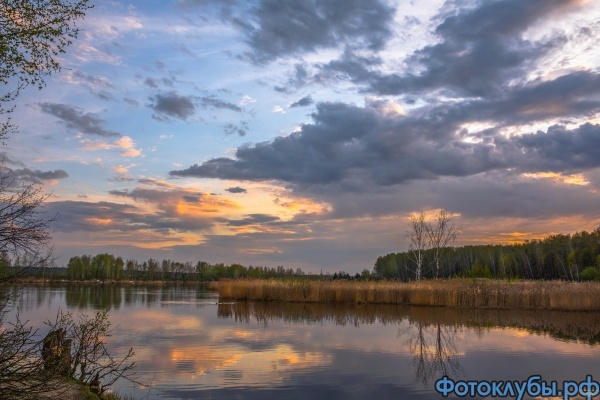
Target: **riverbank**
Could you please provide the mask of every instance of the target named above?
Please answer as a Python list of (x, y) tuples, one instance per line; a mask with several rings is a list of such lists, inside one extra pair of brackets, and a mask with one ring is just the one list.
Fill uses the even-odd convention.
[(227, 280), (210, 283), (209, 288), (219, 291), (220, 300), (245, 300), (317, 303), (400, 304), (419, 306), (470, 308), (553, 310), (572, 311), (600, 311), (600, 283), (588, 282), (544, 281), (511, 281), (480, 279), (452, 279), (415, 282), (395, 282), (329, 281)]
[(55, 389), (44, 394), (40, 395), (40, 399), (49, 400), (135, 400), (131, 397), (123, 397), (117, 394), (111, 393), (107, 393), (101, 396), (92, 393), (88, 387), (75, 380), (65, 380), (63, 381), (56, 381)]

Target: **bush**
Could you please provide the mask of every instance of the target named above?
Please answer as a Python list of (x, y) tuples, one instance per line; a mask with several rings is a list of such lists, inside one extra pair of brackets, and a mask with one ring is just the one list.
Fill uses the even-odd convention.
[(599, 270), (591, 266), (586, 268), (580, 273), (580, 279), (583, 281), (600, 281), (600, 272)]

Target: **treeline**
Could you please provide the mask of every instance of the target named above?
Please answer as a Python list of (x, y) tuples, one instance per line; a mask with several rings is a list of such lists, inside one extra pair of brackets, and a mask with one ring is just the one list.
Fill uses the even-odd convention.
[(253, 278), (259, 279), (268, 278), (278, 278), (304, 276), (304, 272), (299, 268), (295, 270), (281, 266), (276, 267), (254, 266), (244, 266), (236, 263), (229, 265), (221, 263), (213, 264), (203, 261), (199, 261), (195, 264), (188, 262), (179, 262), (168, 259), (159, 260), (151, 259), (142, 262), (132, 259), (125, 260), (110, 254), (105, 253), (94, 256), (87, 255), (71, 257), (67, 265), (66, 278), (73, 280), (145, 280), (149, 281), (160, 280), (195, 281), (204, 282), (222, 279)]
[[(541, 280), (558, 279), (573, 281), (588, 280), (600, 280), (600, 227), (590, 233), (585, 231), (572, 234), (564, 234), (552, 235), (540, 240), (529, 240), (519, 244), (501, 245), (476, 245), (444, 248), (442, 252), (440, 271), (440, 277), (467, 277), (523, 279)], [(374, 275), (381, 278), (407, 281), (415, 279), (416, 261), (416, 252), (409, 251), (398, 253), (391, 253), (377, 258), (374, 268)], [(433, 250), (427, 250), (424, 255), (424, 263), (423, 278), (434, 278), (434, 257)]]

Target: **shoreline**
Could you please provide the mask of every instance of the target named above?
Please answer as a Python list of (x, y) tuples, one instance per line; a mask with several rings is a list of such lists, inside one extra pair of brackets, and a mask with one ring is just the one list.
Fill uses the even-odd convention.
[(23, 278), (18, 278), (8, 284), (13, 285), (78, 285), (82, 286), (86, 285), (103, 286), (146, 286), (163, 286), (175, 284), (175, 285), (208, 286), (210, 282), (206, 281), (202, 282), (199, 281), (157, 280), (148, 281), (142, 280), (133, 281), (124, 279), (122, 280), (80, 280), (60, 279), (38, 278), (27, 277)]

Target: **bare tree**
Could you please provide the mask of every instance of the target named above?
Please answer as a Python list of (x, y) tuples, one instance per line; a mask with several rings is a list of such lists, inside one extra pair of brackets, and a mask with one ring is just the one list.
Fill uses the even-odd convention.
[(425, 253), (427, 251), (429, 244), (427, 233), (428, 233), (428, 223), (426, 222), (424, 212), (422, 211), (417, 215), (411, 216), (409, 220), (409, 231), (407, 231), (407, 236), (410, 240), (409, 253), (416, 265), (415, 276), (416, 282), (421, 279)]
[[(38, 398), (43, 394), (52, 392), (58, 396), (68, 388), (63, 382), (57, 379), (56, 371), (44, 368), (43, 361), (40, 356), (41, 344), (35, 337), (37, 331), (20, 320), (18, 314), (12, 318), (12, 323), (6, 320), (7, 313), (13, 308), (14, 300), (18, 293), (18, 289), (8, 285), (20, 276), (25, 274), (29, 268), (45, 264), (52, 257), (50, 224), (55, 218), (44, 215), (42, 206), (47, 197), (40, 189), (30, 185), (18, 186), (0, 162), (0, 253), (5, 266), (0, 273), (0, 399), (21, 399)], [(26, 268), (10, 267), (10, 257), (19, 260)]]
[(63, 394), (69, 390), (74, 384), (65, 380), (65, 376), (61, 376), (58, 370), (45, 368), (44, 361), (40, 356), (42, 342), (34, 339), (37, 331), (18, 320), (11, 324), (9, 329), (0, 332), (0, 372), (0, 398), (6, 400), (41, 399), (39, 398), (56, 399), (64, 398)]
[(105, 339), (112, 335), (111, 325), (108, 316), (107, 310), (97, 312), (92, 318), (86, 315), (80, 315), (78, 323), (74, 321), (72, 314), (59, 312), (56, 321), (47, 323), (51, 328), (51, 332), (56, 332), (62, 335), (63, 351), (67, 353), (66, 375), (74, 378), (83, 384), (89, 386), (91, 390), (97, 394), (101, 395), (112, 385), (121, 378), (137, 383), (133, 378), (133, 369), (136, 363), (131, 361), (134, 354), (133, 349), (129, 349), (125, 355), (118, 357), (111, 355), (106, 348)]
[(462, 227), (455, 224), (453, 220), (454, 214), (442, 208), (435, 217), (435, 221), (434, 224), (425, 224), (425, 227), (430, 247), (432, 249), (435, 267), (435, 278), (439, 278), (441, 270), (441, 261), (442, 253), (445, 249), (453, 244), (460, 233), (462, 229)]
[(51, 249), (51, 232), (50, 225), (58, 216), (49, 216), (44, 213), (43, 205), (50, 195), (44, 194), (42, 188), (26, 184), (18, 185), (14, 178), (10, 178), (10, 173), (3, 170), (4, 166), (0, 162), (0, 253), (9, 254), (13, 257), (19, 257), (31, 263), (37, 264), (48, 259)]

